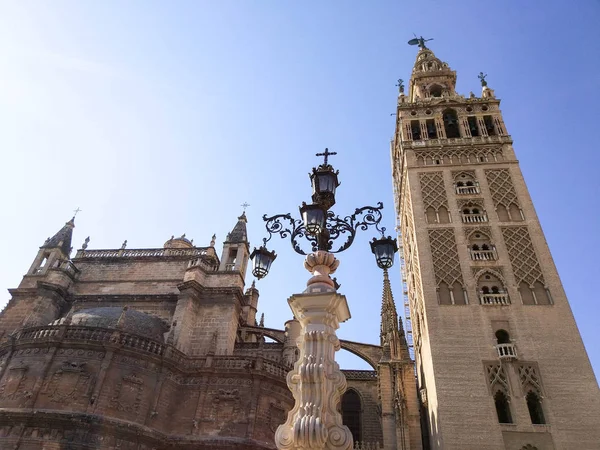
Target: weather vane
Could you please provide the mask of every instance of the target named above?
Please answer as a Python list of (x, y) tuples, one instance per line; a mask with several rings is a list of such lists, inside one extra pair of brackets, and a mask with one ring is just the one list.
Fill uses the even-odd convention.
[(247, 207), (252, 206), (246, 202), (244, 202), (244, 203), (239, 206), (242, 206), (243, 208), (244, 214), (245, 212)]
[(418, 37), (413, 33), (415, 37), (407, 42), (410, 45), (418, 45), (420, 49), (425, 49), (427, 48), (425, 44), (425, 42), (432, 40), (434, 39), (432, 38), (428, 39), (424, 39), (423, 36)]
[(399, 88), (399, 91), (400, 93), (404, 93), (404, 81), (403, 79), (399, 79), (398, 78), (397, 83), (395, 86)]
[(487, 74), (485, 74), (482, 72), (479, 73), (478, 78), (481, 82), (482, 87), (488, 86), (487, 85), (487, 81), (485, 79), (487, 76)]
[(314, 156), (324, 156), (324, 164), (322, 165), (327, 166), (328, 164), (328, 157), (337, 154), (337, 152), (329, 152), (328, 148), (326, 148), (324, 153), (318, 153)]

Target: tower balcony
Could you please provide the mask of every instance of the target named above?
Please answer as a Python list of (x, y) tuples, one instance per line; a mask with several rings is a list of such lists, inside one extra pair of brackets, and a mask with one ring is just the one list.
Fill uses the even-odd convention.
[(485, 213), (473, 214), (475, 213), (465, 214), (463, 212), (462, 217), (462, 222), (465, 223), (483, 223), (488, 221), (487, 214)]
[(510, 305), (511, 303), (509, 297), (507, 293), (480, 293), (479, 295), (480, 305)]
[(456, 194), (460, 195), (479, 194), (480, 190), (478, 186), (456, 186), (455, 189)]
[(469, 249), (471, 260), (478, 261), (494, 261), (497, 259), (497, 255), (495, 249), (489, 250), (477, 250)]
[(496, 348), (498, 356), (501, 360), (509, 360), (517, 358), (516, 346), (512, 343), (505, 343), (503, 344), (496, 344)]

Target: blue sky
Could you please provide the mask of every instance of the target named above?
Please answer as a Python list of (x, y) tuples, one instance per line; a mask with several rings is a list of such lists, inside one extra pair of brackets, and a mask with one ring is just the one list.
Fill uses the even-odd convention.
[[(600, 370), (598, 307), (592, 281), (597, 277), (600, 242), (597, 122), (599, 51), (599, 2), (581, 0), (574, 9), (556, 1), (506, 2), (376, 1), (285, 2), (277, 1), (65, 1), (0, 1), (0, 233), (4, 254), (1, 264), (0, 287), (15, 288), (45, 239), (59, 229), (77, 206), (84, 210), (77, 218), (74, 247), (91, 235), (90, 248), (118, 248), (126, 238), (130, 248), (160, 247), (171, 235), (185, 233), (199, 245), (208, 245), (213, 232), (221, 243), (247, 200), (250, 242), (257, 246), (264, 235), (262, 214), (297, 213), (298, 204), (311, 197), (307, 172), (319, 161), (313, 155), (327, 147), (339, 154), (331, 159), (341, 173), (336, 212), (345, 216), (361, 206), (384, 201), (385, 226), (391, 231), (395, 227), (388, 145), (393, 131), (397, 78), (409, 78), (417, 49), (405, 44), (415, 33), (434, 38), (429, 46), (458, 73), (458, 92), (479, 91), (477, 75), (482, 70), (499, 98), (509, 133), (513, 136), (518, 158), (596, 373)], [(366, 232), (343, 254), (337, 275), (354, 317), (338, 331), (341, 338), (378, 343), (382, 273), (375, 265), (367, 243), (375, 232)], [(260, 282), (260, 311), (266, 313), (266, 326), (279, 327), (291, 316), (286, 297), (303, 290), (308, 274), (287, 241), (271, 243), (279, 255), (268, 278)], [(399, 264), (390, 273), (398, 307), (402, 312)], [(340, 355), (342, 366), (357, 366), (354, 358)], [(4, 290), (0, 303), (10, 298)]]

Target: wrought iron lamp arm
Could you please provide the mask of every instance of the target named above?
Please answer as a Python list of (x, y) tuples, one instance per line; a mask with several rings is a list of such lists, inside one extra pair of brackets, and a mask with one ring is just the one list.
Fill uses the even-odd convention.
[[(291, 214), (280, 214), (269, 217), (265, 214), (262, 219), (266, 222), (265, 226), (269, 236), (263, 239), (265, 245), (271, 239), (274, 234), (279, 234), (282, 239), (289, 237), (294, 251), (302, 255), (308, 254), (301, 249), (298, 243), (298, 238), (306, 237), (313, 245), (314, 248), (316, 242), (316, 238), (307, 234), (304, 226), (302, 220), (292, 218)], [(287, 226), (282, 223), (282, 220), (286, 221), (290, 224)]]

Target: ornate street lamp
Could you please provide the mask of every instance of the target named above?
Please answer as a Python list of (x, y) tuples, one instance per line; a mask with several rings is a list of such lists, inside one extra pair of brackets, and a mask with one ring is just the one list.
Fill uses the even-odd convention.
[[(351, 246), (359, 229), (366, 230), (372, 225), (383, 234), (381, 239), (370, 242), (379, 267), (388, 268), (392, 266), (397, 245), (391, 237), (384, 238), (385, 228), (380, 229), (382, 203), (356, 209), (354, 214), (341, 218), (329, 210), (335, 203), (335, 191), (339, 185), (338, 174), (328, 162), (328, 157), (337, 153), (326, 150), (316, 156), (324, 156), (324, 162), (309, 174), (312, 186), (312, 204), (301, 203), (300, 211), (301, 219), (296, 219), (287, 213), (263, 218), (269, 236), (263, 240), (263, 246), (252, 251), (253, 275), (260, 279), (267, 275), (271, 264), (277, 256), (266, 249), (267, 242), (278, 233), (282, 239), (289, 237), (294, 251), (306, 256), (304, 266), (313, 275), (307, 283), (307, 288), (303, 293), (293, 295), (287, 300), (296, 318), (301, 324), (301, 332), (298, 344), (300, 356), (286, 380), (295, 400), (295, 405), (288, 415), (286, 422), (276, 430), (275, 441), (278, 449), (293, 450), (334, 448), (338, 450), (349, 450), (353, 448), (352, 436), (347, 427), (343, 425), (338, 406), (346, 385), (346, 380), (334, 359), (335, 352), (341, 348), (335, 332), (340, 323), (350, 319), (350, 313), (345, 296), (337, 293), (338, 284), (329, 276), (339, 267), (339, 262), (333, 254), (344, 251)], [(310, 249), (308, 253), (302, 248), (301, 241), (308, 242)]]
[(268, 274), (271, 264), (275, 260), (277, 256), (275, 252), (271, 250), (271, 252), (266, 249), (266, 239), (265, 244), (258, 249), (255, 248), (249, 258), (253, 261), (253, 268), (252, 272), (254, 276), (258, 279), (262, 279)]
[(394, 240), (391, 236), (385, 237), (385, 226), (381, 230), (382, 235), (380, 239), (373, 238), (370, 244), (372, 252), (375, 256), (378, 267), (385, 270), (389, 269), (393, 266), (395, 253), (399, 250), (395, 238)]

